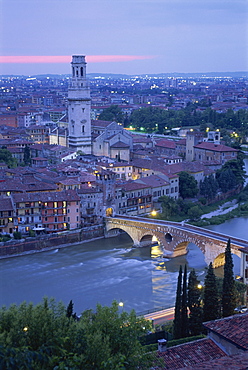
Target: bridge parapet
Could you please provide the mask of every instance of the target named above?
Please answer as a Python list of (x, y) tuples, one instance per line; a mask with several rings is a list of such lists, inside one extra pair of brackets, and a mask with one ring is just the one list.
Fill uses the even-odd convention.
[[(189, 243), (193, 243), (200, 248), (204, 255), (207, 265), (211, 262), (215, 263), (215, 267), (223, 264), (223, 253), (224, 253), (227, 241), (230, 237), (231, 243), (232, 253), (238, 254), (239, 258), (241, 254), (240, 249), (244, 247), (248, 246), (248, 241), (226, 235), (210, 230), (201, 228), (187, 224), (181, 223), (137, 217), (117, 216), (106, 218), (106, 237), (109, 231), (116, 229), (122, 229), (132, 238), (134, 247), (138, 247), (151, 244), (152, 237), (156, 237), (157, 240), (163, 248), (165, 257), (175, 257), (187, 253), (187, 247)], [(217, 262), (216, 257), (221, 256)]]

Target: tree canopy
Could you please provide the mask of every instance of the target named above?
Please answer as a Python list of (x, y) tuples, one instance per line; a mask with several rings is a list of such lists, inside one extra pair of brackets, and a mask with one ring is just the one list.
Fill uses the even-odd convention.
[(12, 168), (17, 166), (17, 160), (14, 158), (13, 157), (11, 152), (5, 148), (1, 148), (3, 149), (0, 149), (0, 162), (4, 162), (6, 163), (8, 167)]
[(99, 120), (114, 121), (121, 123), (123, 122), (124, 118), (124, 116), (121, 110), (118, 105), (111, 105), (111, 106), (103, 110), (103, 111), (99, 116), (98, 118)]
[(196, 196), (198, 192), (198, 189), (197, 182), (192, 175), (191, 175), (185, 171), (183, 171), (179, 173), (179, 191), (180, 195), (183, 199), (188, 198), (192, 198)]
[(224, 274), (223, 284), (222, 297), (222, 313), (223, 317), (229, 316), (233, 314), (236, 303), (236, 297), (235, 284), (233, 270), (233, 266), (234, 268), (231, 252), (231, 242), (229, 238), (225, 251), (225, 255)]
[(13, 304), (10, 308), (3, 307), (0, 311), (0, 369), (80, 369), (91, 370), (106, 369), (110, 370), (123, 369), (133, 369), (137, 368), (150, 369), (154, 359), (153, 355), (145, 354), (142, 346), (138, 338), (145, 334), (151, 328), (151, 324), (143, 318), (138, 317), (133, 310), (129, 313), (120, 311), (116, 301), (109, 307), (98, 305), (95, 311), (91, 310), (84, 311), (80, 319), (73, 318), (73, 303), (69, 303), (67, 310), (63, 304), (45, 298), (42, 303), (35, 306), (25, 302), (18, 306)]

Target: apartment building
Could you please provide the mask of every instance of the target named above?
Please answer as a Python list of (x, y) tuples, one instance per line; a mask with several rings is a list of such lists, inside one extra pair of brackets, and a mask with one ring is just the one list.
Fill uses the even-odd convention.
[(14, 221), (14, 209), (12, 201), (9, 197), (0, 197), (0, 233), (5, 234), (5, 233), (10, 234), (13, 232), (14, 224), (13, 219)]
[(79, 227), (80, 223), (80, 214), (79, 210), (80, 206), (80, 198), (74, 190), (66, 190), (68, 191), (33, 193), (27, 193), (13, 194), (12, 197), (15, 209), (14, 224), (17, 231), (24, 233), (37, 228), (43, 228), (47, 233), (62, 231), (69, 228), (72, 229)]

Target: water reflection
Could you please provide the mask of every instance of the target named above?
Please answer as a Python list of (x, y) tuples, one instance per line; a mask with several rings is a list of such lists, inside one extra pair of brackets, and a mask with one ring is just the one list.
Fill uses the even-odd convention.
[(0, 305), (22, 302), (24, 300), (38, 303), (45, 295), (62, 301), (67, 305), (72, 298), (74, 307), (78, 313), (85, 309), (95, 307), (96, 303), (110, 305), (113, 299), (122, 300), (127, 310), (133, 308), (138, 312), (161, 306), (169, 307), (174, 305), (177, 280), (179, 266), (187, 263), (189, 270), (195, 268), (198, 274), (203, 274), (205, 265), (202, 253), (195, 245), (189, 245), (189, 252), (187, 256), (181, 256), (169, 260), (163, 258), (162, 249), (157, 245), (141, 248), (131, 248), (131, 239), (125, 235), (121, 235), (115, 238), (105, 239), (66, 248), (62, 248), (51, 251), (4, 260), (0, 260)]

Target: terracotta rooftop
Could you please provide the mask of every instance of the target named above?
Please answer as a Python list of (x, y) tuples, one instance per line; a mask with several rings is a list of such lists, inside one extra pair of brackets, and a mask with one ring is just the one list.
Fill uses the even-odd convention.
[(150, 186), (154, 188), (157, 187), (168, 185), (169, 185), (169, 182), (166, 181), (160, 177), (156, 175), (150, 175), (150, 176), (139, 178), (141, 179), (136, 180), (136, 182), (145, 184)]
[(202, 142), (202, 143), (195, 145), (194, 148), (204, 149), (213, 151), (224, 152), (238, 152), (238, 150), (227, 146), (222, 144), (216, 144), (209, 142)]
[(205, 327), (215, 333), (216, 333), (244, 350), (248, 350), (248, 313), (244, 313), (222, 319), (211, 321), (203, 324)]
[(129, 182), (123, 183), (119, 185), (118, 183), (117, 187), (120, 188), (121, 188), (125, 190), (126, 191), (132, 191), (148, 188), (152, 188), (148, 185), (132, 181)]
[(189, 366), (178, 369), (181, 370), (247, 370), (248, 368), (248, 352), (243, 352), (245, 353), (236, 354), (236, 355), (220, 357), (220, 358), (205, 362), (201, 363), (198, 363), (194, 366)]
[(10, 198), (0, 198), (0, 211), (6, 211), (13, 210), (13, 206)]
[(121, 141), (119, 141), (114, 144), (109, 147), (113, 148), (129, 148), (130, 146), (130, 145), (125, 143)]
[[(221, 357), (226, 356), (226, 353), (219, 348), (211, 339), (205, 338), (207, 339), (203, 339), (187, 343), (173, 347), (168, 348), (165, 352), (158, 352), (158, 356), (164, 359), (165, 366), (160, 368), (164, 370), (169, 369), (173, 370), (184, 368), (189, 369), (189, 366), (199, 365), (200, 363), (208, 361), (215, 360)], [(197, 369), (200, 367), (196, 367)]]
[(58, 201), (79, 201), (80, 199), (75, 190), (65, 190), (67, 191), (51, 192), (43, 192), (25, 193), (13, 194), (13, 199), (15, 203), (25, 202), (38, 201), (46, 202), (53, 201), (51, 202)]
[(156, 146), (172, 149), (175, 149), (176, 147), (176, 143), (174, 141), (166, 139), (161, 139), (156, 142)]

